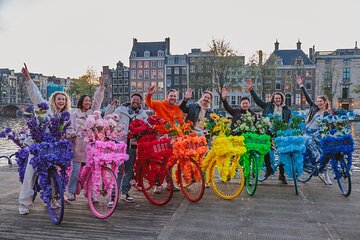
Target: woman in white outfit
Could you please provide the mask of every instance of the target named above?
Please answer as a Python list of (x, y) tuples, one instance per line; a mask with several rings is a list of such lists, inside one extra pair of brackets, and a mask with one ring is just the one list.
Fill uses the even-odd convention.
[[(26, 65), (25, 63), (22, 69), (25, 79), (25, 84), (30, 98), (36, 110), (38, 107), (37, 105), (41, 103), (46, 103), (51, 107), (46, 111), (45, 117), (53, 116), (54, 114), (70, 110), (70, 100), (68, 96), (65, 92), (56, 92), (52, 94), (48, 102), (42, 97), (41, 93), (38, 88), (32, 80)], [(26, 168), (23, 182), (19, 196), (19, 213), (24, 215), (29, 213), (29, 208), (32, 203), (32, 200), (34, 192), (33, 190), (35, 182), (35, 172), (29, 160), (28, 161)], [(34, 143), (32, 139), (26, 139), (26, 145), (30, 145)], [(33, 156), (30, 154), (29, 159)]]

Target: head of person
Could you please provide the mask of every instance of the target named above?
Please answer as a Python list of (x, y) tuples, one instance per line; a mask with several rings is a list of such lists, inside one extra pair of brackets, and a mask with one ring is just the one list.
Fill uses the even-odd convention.
[(141, 108), (142, 101), (142, 97), (141, 94), (137, 93), (135, 93), (131, 95), (130, 103), (130, 107), (134, 110)]
[(200, 103), (203, 107), (209, 107), (213, 98), (213, 93), (207, 90), (205, 91), (204, 91), (199, 101)]
[(242, 97), (240, 100), (240, 108), (243, 110), (248, 111), (250, 107), (250, 99), (247, 97)]
[(66, 111), (70, 111), (71, 104), (69, 96), (64, 92), (62, 91), (57, 91), (53, 93), (52, 93), (51, 97), (50, 95), (49, 103), (51, 107), (52, 112), (54, 113)]
[(92, 100), (90, 95), (89, 95), (86, 94), (81, 96), (78, 102), (77, 107), (78, 108), (85, 112), (90, 109), (92, 104)]
[(319, 95), (317, 98), (316, 104), (320, 109), (327, 110), (329, 109), (329, 103), (328, 98), (324, 95)]
[(174, 105), (176, 103), (178, 94), (177, 95), (177, 90), (173, 89), (169, 89), (171, 90), (168, 90), (166, 99), (170, 105)]
[(274, 92), (271, 97), (271, 102), (275, 104), (275, 105), (279, 107), (283, 105), (284, 105), (285, 99), (285, 97), (283, 93), (279, 92)]

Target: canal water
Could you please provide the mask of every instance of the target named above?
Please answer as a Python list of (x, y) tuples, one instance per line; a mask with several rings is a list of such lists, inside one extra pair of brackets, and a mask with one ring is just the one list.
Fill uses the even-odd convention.
[[(352, 171), (355, 172), (360, 172), (360, 122), (353, 122), (352, 125), (352, 133), (355, 143), (355, 147), (356, 149), (353, 155), (353, 166)], [(1, 117), (0, 115), (0, 131), (4, 130), (6, 127), (10, 127), (16, 130), (21, 130), (26, 125), (25, 122), (24, 118), (19, 117), (17, 118)], [(9, 156), (14, 153), (18, 150), (18, 147), (13, 143), (12, 142), (2, 138), (0, 138), (0, 156), (4, 155)], [(7, 165), (7, 161), (3, 158), (1, 159), (0, 160), (0, 166), (2, 166)]]

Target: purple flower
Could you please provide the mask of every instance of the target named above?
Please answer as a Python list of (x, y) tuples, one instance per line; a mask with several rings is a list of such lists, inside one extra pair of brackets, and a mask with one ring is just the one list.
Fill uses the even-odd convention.
[(49, 109), (49, 105), (45, 102), (43, 102), (37, 105), (40, 110), (44, 110), (45, 111)]
[(31, 113), (35, 110), (34, 109), (33, 105), (28, 106), (25, 110), (26, 112)]
[(62, 112), (61, 111), (61, 116), (64, 122), (65, 121), (69, 121), (70, 119), (70, 113), (66, 111)]

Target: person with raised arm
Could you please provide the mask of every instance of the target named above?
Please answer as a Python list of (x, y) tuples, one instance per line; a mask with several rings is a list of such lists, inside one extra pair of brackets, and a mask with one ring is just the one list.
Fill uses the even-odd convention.
[(210, 109), (211, 102), (213, 98), (213, 93), (207, 90), (203, 92), (202, 96), (201, 97), (197, 102), (189, 103), (188, 101), (192, 98), (192, 94), (193, 90), (191, 89), (187, 89), (185, 93), (184, 98), (181, 103), (179, 108), (183, 111), (182, 112), (187, 114), (186, 118), (186, 122), (187, 120), (191, 121), (194, 125), (194, 130), (200, 133), (204, 131), (204, 127), (201, 123), (205, 118), (207, 119), (211, 119), (210, 114), (214, 112)]
[(232, 116), (232, 120), (231, 129), (234, 130), (237, 123), (241, 118), (242, 115), (248, 113), (246, 112), (250, 112), (250, 114), (256, 116), (256, 115), (250, 108), (250, 99), (247, 97), (242, 97), (240, 100), (240, 108), (235, 108), (231, 107), (227, 100), (227, 96), (228, 92), (226, 88), (222, 88), (221, 97), (225, 110)]
[[(285, 105), (285, 97), (283, 93), (279, 92), (274, 92), (271, 96), (270, 102), (265, 101), (260, 98), (253, 88), (253, 83), (251, 79), (247, 79), (247, 86), (246, 91), (249, 91), (253, 99), (257, 105), (263, 109), (262, 114), (265, 117), (271, 114), (280, 116), (285, 123), (288, 123), (291, 117), (291, 111), (289, 107)], [(271, 166), (270, 157), (270, 152), (264, 158), (266, 168), (265, 179), (271, 175), (275, 173)], [(286, 179), (284, 173), (284, 165), (280, 163), (279, 168), (279, 179), (282, 183), (287, 184)]]
[[(30, 98), (35, 109), (38, 109), (38, 104), (44, 103), (50, 106), (46, 111), (44, 117), (49, 117), (55, 114), (63, 112), (69, 112), (71, 104), (69, 96), (65, 92), (61, 91), (54, 92), (49, 98), (49, 102), (45, 100), (42, 96), (40, 91), (31, 78), (27, 67), (25, 63), (21, 70), (24, 76), (25, 80), (25, 85), (27, 89)], [(29, 158), (27, 163), (24, 177), (22, 185), (19, 196), (19, 209), (18, 207), (19, 214), (24, 215), (29, 214), (33, 198), (34, 193), (35, 177), (35, 172), (30, 162), (32, 156), (30, 153)], [(25, 139), (25, 145), (29, 146), (35, 142), (30, 138)]]
[(67, 201), (75, 201), (75, 194), (80, 171), (81, 164), (85, 164), (87, 159), (86, 147), (87, 143), (84, 141), (84, 137), (80, 125), (81, 123), (85, 123), (87, 116), (93, 114), (93, 112), (100, 109), (104, 97), (105, 85), (104, 87), (105, 78), (105, 74), (102, 73), (99, 81), (100, 85), (94, 94), (94, 99), (89, 95), (86, 94), (81, 96), (77, 104), (77, 109), (71, 113), (71, 125), (69, 130), (70, 134), (74, 135), (76, 137), (73, 141), (73, 149), (74, 155), (72, 163), (72, 173), (71, 171), (68, 187), (68, 192)]

